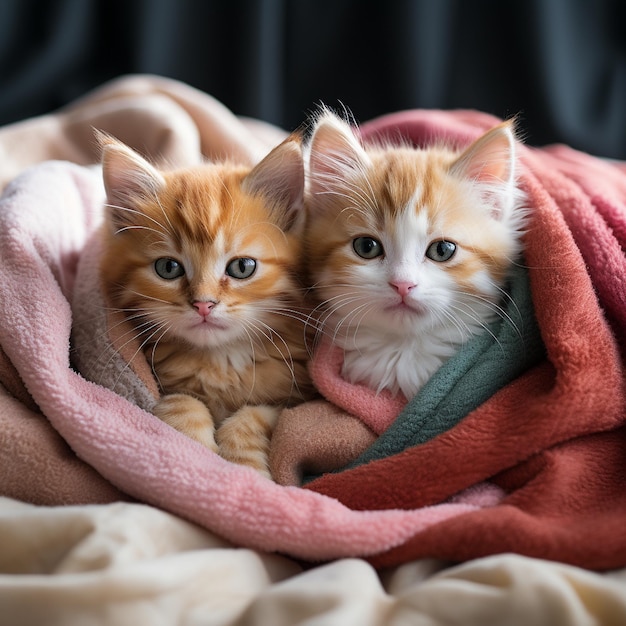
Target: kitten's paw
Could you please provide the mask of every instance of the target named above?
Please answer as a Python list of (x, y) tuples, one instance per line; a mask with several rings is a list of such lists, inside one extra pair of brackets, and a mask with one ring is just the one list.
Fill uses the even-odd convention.
[(153, 409), (153, 413), (160, 419), (180, 432), (195, 440), (217, 453), (218, 449), (214, 434), (215, 430), (213, 420), (210, 411), (200, 400), (185, 394), (171, 394), (162, 397)]
[(215, 437), (219, 447), (219, 454), (225, 459), (234, 463), (251, 467), (271, 480), (271, 474), (269, 470), (269, 449), (272, 432), (280, 412), (279, 408), (267, 406), (244, 406), (223, 422), (217, 431)]

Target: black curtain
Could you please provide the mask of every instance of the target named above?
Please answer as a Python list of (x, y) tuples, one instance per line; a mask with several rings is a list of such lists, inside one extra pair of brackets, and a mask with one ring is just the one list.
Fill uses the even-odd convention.
[(54, 110), (108, 80), (126, 73), (152, 73), (178, 79), (213, 95), (238, 114), (259, 118), (293, 130), (319, 102), (348, 107), (359, 121), (407, 108), (476, 108), (504, 118), (518, 113), (527, 142), (536, 145), (562, 141), (584, 151), (607, 157), (626, 158), (626, 4), (620, 0), (258, 0), (0, 0), (0, 125)]

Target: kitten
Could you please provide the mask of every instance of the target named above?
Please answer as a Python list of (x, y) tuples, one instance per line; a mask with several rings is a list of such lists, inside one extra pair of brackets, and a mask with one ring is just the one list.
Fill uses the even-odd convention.
[(342, 376), (349, 381), (411, 399), (439, 367), (467, 341), (503, 312), (499, 305), (509, 269), (519, 254), (525, 214), (524, 197), (516, 181), (516, 141), (512, 122), (505, 122), (489, 131), (462, 152), (440, 147), (419, 148), (385, 145), (364, 147), (348, 124), (326, 110), (316, 119), (307, 149), (306, 239), (309, 279), (318, 303), (324, 335), (344, 352)]
[(306, 367), (305, 325), (297, 273), (300, 261), (304, 175), (301, 144), (296, 137), (289, 138), (252, 169), (230, 163), (214, 163), (170, 172), (160, 171), (128, 147), (109, 137), (101, 136), (102, 162), (107, 201), (105, 216), (105, 248), (100, 271), (108, 304), (124, 312), (132, 325), (163, 393), (153, 412), (165, 422), (233, 462), (248, 465), (268, 476), (267, 457), (270, 436), (280, 408), (313, 397)]

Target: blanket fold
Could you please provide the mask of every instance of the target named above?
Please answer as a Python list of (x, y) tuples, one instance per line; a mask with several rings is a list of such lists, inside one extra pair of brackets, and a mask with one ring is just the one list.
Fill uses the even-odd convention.
[[(38, 503), (92, 502), (133, 499), (157, 506), (199, 524), (234, 543), (314, 561), (359, 555), (377, 566), (392, 566), (425, 556), (457, 561), (509, 551), (600, 569), (626, 566), (626, 541), (621, 530), (626, 509), (625, 471), (626, 421), (623, 356), (626, 322), (626, 167), (582, 154), (564, 146), (522, 150), (522, 181), (530, 199), (531, 223), (525, 241), (525, 262), (512, 279), (507, 321), (461, 351), (399, 415), (369, 426), (340, 405), (321, 400), (285, 411), (274, 435), (272, 457), (284, 486), (268, 481), (251, 470), (231, 464), (159, 421), (149, 411), (157, 392), (146, 361), (102, 303), (96, 276), (103, 191), (90, 137), (91, 127), (102, 127), (163, 163), (182, 164), (228, 155), (250, 164), (285, 136), (281, 130), (237, 118), (210, 97), (174, 82), (148, 77), (129, 77), (108, 85), (57, 114), (0, 130), (0, 146), (8, 157), (0, 176), (8, 184), (0, 200), (0, 261), (4, 270), (0, 286), (0, 494)], [(470, 141), (498, 120), (477, 112), (408, 111), (373, 120), (361, 128), (365, 141), (389, 134), (422, 145), (436, 137), (458, 145)], [(313, 479), (303, 488), (296, 486), (306, 473)], [(39, 151), (24, 149), (34, 143), (39, 129)], [(22, 153), (13, 147), (16, 136), (22, 140)]]

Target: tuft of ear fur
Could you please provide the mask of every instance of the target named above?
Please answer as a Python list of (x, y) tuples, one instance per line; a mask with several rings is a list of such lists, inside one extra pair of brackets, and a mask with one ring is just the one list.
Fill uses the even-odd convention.
[(247, 174), (243, 181), (242, 187), (245, 192), (251, 195), (261, 195), (271, 202), (279, 223), (286, 231), (293, 228), (302, 221), (299, 219), (303, 212), (304, 176), (304, 167), (301, 140), (299, 133), (293, 133), (273, 150)]
[(136, 223), (137, 212), (137, 201), (153, 197), (165, 187), (165, 179), (150, 163), (128, 146), (107, 134), (97, 131), (97, 139), (101, 147), (104, 186), (107, 196), (107, 205), (108, 215), (115, 233)]
[(502, 220), (508, 217), (515, 206), (518, 192), (516, 181), (516, 139), (514, 127), (514, 122), (510, 120), (502, 123), (488, 131), (467, 148), (455, 161), (450, 168), (450, 173), (455, 176), (464, 178), (476, 183), (482, 188), (483, 195), (493, 207), (493, 217)]
[(306, 168), (309, 175), (308, 184), (308, 192), (313, 195), (335, 192), (345, 187), (344, 181), (366, 170), (370, 166), (371, 162), (362, 145), (351, 126), (331, 111), (324, 109), (315, 122), (307, 150)]

